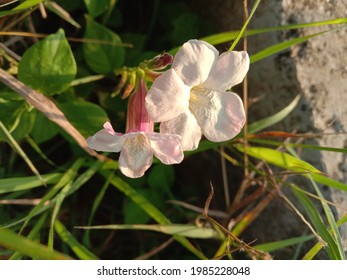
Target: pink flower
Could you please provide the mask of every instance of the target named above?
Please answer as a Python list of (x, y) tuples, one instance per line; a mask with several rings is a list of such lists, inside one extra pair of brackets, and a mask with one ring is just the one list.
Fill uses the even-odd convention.
[(144, 105), (147, 90), (145, 82), (141, 80), (137, 91), (130, 97), (127, 116), (127, 128), (125, 134), (115, 132), (110, 123), (106, 122), (103, 129), (98, 132), (93, 136), (87, 139), (89, 147), (97, 151), (112, 152), (120, 152), (119, 163), (119, 168), (122, 173), (128, 177), (135, 178), (143, 176), (146, 170), (151, 166), (154, 154), (163, 164), (173, 164), (180, 163), (183, 159), (183, 153), (180, 142), (181, 136), (162, 133), (157, 133), (153, 131), (153, 124), (148, 115)]
[(171, 69), (165, 72), (155, 80), (146, 97), (146, 108), (149, 115), (154, 122), (161, 122), (160, 133), (175, 134), (182, 136), (182, 150), (196, 150), (203, 133), (208, 140), (215, 142), (227, 141), (236, 136), (241, 130), (245, 122), (245, 114), (242, 101), (237, 94), (226, 91), (243, 80), (249, 68), (249, 58), (247, 52), (225, 52), (220, 55), (213, 46), (203, 41), (190, 40), (178, 51), (173, 61)]

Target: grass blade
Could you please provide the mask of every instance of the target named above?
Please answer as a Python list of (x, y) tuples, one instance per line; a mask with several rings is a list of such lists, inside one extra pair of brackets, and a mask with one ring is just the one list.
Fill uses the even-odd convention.
[(41, 244), (32, 241), (27, 238), (20, 236), (13, 232), (7, 229), (0, 228), (0, 245), (4, 247), (12, 250), (17, 251), (34, 259), (57, 260), (68, 260), (72, 259), (71, 257), (63, 254), (59, 252), (53, 250)]
[(73, 180), (82, 164), (83, 164), (84, 160), (85, 159), (81, 158), (74, 162), (74, 163), (70, 169), (63, 175), (57, 183), (41, 200), (29, 213), (26, 218), (24, 223), (21, 229), (21, 233), (22, 232), (33, 216), (34, 216), (43, 209), (43, 207), (47, 201), (54, 197), (55, 194), (62, 188), (67, 184)]
[(297, 105), (301, 97), (302, 96), (298, 95), (294, 99), (290, 104), (280, 111), (273, 115), (252, 123), (248, 125), (248, 130), (249, 134), (253, 134), (264, 129), (269, 127), (281, 121), (289, 115), (294, 109)]
[[(88, 219), (87, 226), (89, 226), (91, 225), (95, 214), (100, 205), (103, 198), (110, 184), (110, 182), (114, 175), (114, 172), (110, 174), (105, 183), (96, 197), (93, 203), (90, 215)], [(87, 229), (84, 235), (83, 239), (83, 243), (86, 244), (90, 244), (90, 230)]]
[(44, 185), (45, 185), (45, 181), (44, 180), (41, 176), (39, 172), (32, 162), (19, 145), (4, 125), (0, 119), (0, 127), (8, 141), (14, 149), (22, 158), (26, 163), (31, 170), (37, 177), (42, 183)]
[(145, 230), (154, 231), (169, 235), (185, 236), (186, 237), (193, 238), (208, 239), (217, 237), (216, 231), (211, 228), (198, 227), (194, 225), (184, 224), (178, 224), (160, 225), (156, 224), (152, 225), (144, 224), (117, 224), (113, 225), (106, 225), (83, 227), (78, 227), (76, 228), (89, 229), (101, 229), (124, 230)]
[[(160, 224), (167, 225), (171, 224), (171, 221), (162, 213), (151, 203), (144, 197), (135, 190), (129, 185), (120, 178), (116, 177), (111, 180), (111, 184), (130, 198), (134, 202), (140, 207), (150, 216), (157, 222)], [(175, 239), (186, 248), (195, 255), (201, 259), (206, 259), (206, 257), (189, 242), (185, 237), (173, 235)], [(103, 171), (100, 173), (107, 178), (110, 174), (109, 172)]]
[[(319, 197), (323, 208), (328, 222), (330, 226), (335, 240), (337, 244), (340, 259), (346, 260), (346, 257), (342, 243), (341, 237), (335, 220), (334, 215), (330, 207), (325, 201), (325, 199), (323, 195), (315, 181), (313, 180), (312, 176), (308, 174), (308, 178), (309, 178), (318, 196)], [(291, 152), (291, 154), (297, 158), (299, 158), (299, 157), (296, 153), (293, 148), (289, 147), (290, 148), (286, 148)]]
[(334, 260), (338, 260), (341, 259), (340, 253), (336, 242), (332, 236), (323, 222), (323, 221), (315, 206), (312, 202), (305, 194), (298, 190), (293, 188), (292, 190), (295, 196), (297, 197), (301, 204), (304, 208), (312, 223), (321, 237), (327, 244), (325, 248), (327, 253), (328, 253), (330, 259)]
[(302, 160), (300, 160), (286, 153), (275, 150), (269, 148), (261, 147), (254, 147), (250, 146), (245, 149), (243, 145), (234, 145), (239, 151), (244, 152), (251, 156), (275, 165), (288, 170), (296, 172), (301, 175), (307, 177), (307, 174), (310, 174), (315, 181), (319, 183), (324, 184), (347, 192), (347, 185), (329, 178), (320, 171), (310, 164)]
[(331, 31), (332, 30), (328, 30), (326, 31), (325, 31), (306, 36), (300, 37), (283, 42), (273, 45), (263, 50), (258, 52), (255, 54), (251, 55), (250, 59), (250, 63), (254, 63), (270, 56), (280, 52), (290, 47), (304, 42), (312, 38), (323, 34)]
[(59, 220), (55, 220), (54, 228), (56, 232), (62, 240), (62, 241), (66, 243), (77, 256), (82, 260), (96, 260), (100, 259), (78, 242), (72, 235)]
[[(35, 240), (39, 235), (40, 230), (41, 230), (45, 223), (48, 216), (48, 213), (45, 213), (45, 215), (42, 215), (39, 219), (35, 224), (35, 225), (28, 235), (27, 238), (27, 239), (31, 240)], [(23, 254), (17, 251), (17, 252), (13, 254), (10, 258), (10, 260), (18, 260), (22, 258), (23, 256)]]
[[(323, 26), (343, 24), (347, 24), (347, 18), (339, 18), (325, 21), (306, 23), (292, 24), (288, 25), (273, 27), (261, 29), (247, 29), (247, 37), (261, 34), (271, 32), (290, 30), (295, 29), (299, 29), (317, 26)], [(216, 45), (228, 42), (234, 40), (238, 36), (239, 31), (227, 31), (229, 32), (224, 32), (207, 36), (200, 39), (207, 42), (213, 45)]]
[(52, 214), (51, 223), (51, 227), (49, 232), (48, 243), (49, 247), (53, 248), (54, 233), (53, 231), (55, 222), (57, 217), (60, 210), (60, 208), (65, 198), (75, 192), (82, 186), (100, 169), (103, 164), (104, 163), (100, 161), (96, 161), (91, 165), (92, 166), (88, 169), (82, 174), (74, 181), (67, 184), (65, 186), (56, 197), (55, 200), (55, 206)]
[[(322, 244), (318, 242), (307, 252), (303, 258), (303, 260), (312, 260), (317, 253), (322, 249)], [(347, 223), (347, 215), (344, 215), (337, 223), (337, 225), (338, 227), (345, 223)]]
[[(26, 176), (28, 177), (24, 177), (10, 178), (0, 179), (0, 194), (6, 193), (10, 193), (19, 191), (28, 190), (34, 188), (43, 186), (43, 184), (41, 180), (40, 180), (35, 176)], [(50, 173), (52, 174), (41, 175), (42, 178), (45, 184), (53, 184), (59, 181), (62, 175), (61, 173)]]
[(291, 238), (283, 240), (261, 244), (254, 246), (255, 249), (267, 252), (270, 252), (285, 248), (291, 246), (306, 242), (313, 239), (314, 237), (314, 235), (306, 235), (308, 236), (303, 236)]
[(260, 3), (261, 0), (257, 0), (254, 4), (249, 16), (243, 25), (243, 26), (229, 49), (229, 52), (233, 50), (239, 41), (243, 36), (248, 25), (255, 12), (257, 8)]

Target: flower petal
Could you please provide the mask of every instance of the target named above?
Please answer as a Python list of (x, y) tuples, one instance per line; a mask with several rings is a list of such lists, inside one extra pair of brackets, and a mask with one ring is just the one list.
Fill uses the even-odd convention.
[(173, 68), (186, 85), (191, 87), (196, 86), (204, 82), (208, 77), (210, 71), (212, 67), (217, 60), (219, 54), (217, 50), (211, 45), (206, 42), (197, 40), (188, 40), (180, 49), (175, 56), (172, 65), (172, 70)]
[(145, 102), (146, 109), (149, 115), (153, 121), (157, 122), (166, 121), (173, 118), (177, 116), (183, 112), (188, 109), (189, 104), (189, 100), (190, 88), (184, 85), (181, 79), (177, 76), (176, 72), (172, 68), (161, 75), (161, 76), (156, 79), (147, 94)]
[(117, 134), (113, 135), (109, 133), (107, 129), (102, 129), (94, 135), (92, 136), (87, 138), (87, 142), (89, 147), (97, 151), (112, 152), (118, 152), (121, 150), (124, 143), (125, 139), (122, 134)]
[(243, 51), (238, 52), (234, 51), (232, 52), (225, 52), (220, 55), (216, 63), (211, 70), (208, 79), (203, 83), (202, 87), (212, 90), (223, 91), (229, 89), (235, 85), (241, 83), (245, 76), (249, 68), (250, 61), (247, 52)]
[(236, 136), (241, 130), (245, 122), (245, 114), (242, 101), (239, 96), (234, 93), (230, 92), (206, 91), (193, 91), (194, 102), (191, 102), (190, 107), (192, 112), (196, 118), (201, 128), (203, 135), (205, 135), (208, 140), (215, 142), (227, 141)]
[(176, 134), (182, 136), (181, 143), (183, 151), (189, 150), (193, 150), (197, 148), (199, 144), (201, 137), (201, 130), (195, 118), (191, 112), (188, 110), (177, 117), (169, 121), (162, 122), (160, 126), (160, 132), (166, 134)]
[(146, 137), (143, 133), (129, 133), (121, 151), (120, 157), (118, 162), (120, 171), (125, 175), (131, 178), (137, 178), (143, 176), (146, 170), (151, 166), (153, 159), (153, 153), (150, 146), (150, 143)]
[(183, 151), (181, 145), (181, 136), (177, 135), (158, 133), (152, 132), (154, 133), (148, 133), (146, 134), (151, 144), (152, 149), (154, 154), (162, 163), (167, 164), (175, 164), (179, 163), (183, 160), (184, 156)]

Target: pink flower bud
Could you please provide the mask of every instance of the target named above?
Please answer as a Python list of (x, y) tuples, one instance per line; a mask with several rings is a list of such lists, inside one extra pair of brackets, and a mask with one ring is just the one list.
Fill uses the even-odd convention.
[(145, 107), (145, 98), (147, 94), (147, 87), (144, 79), (141, 79), (138, 84), (136, 91), (130, 96), (128, 105), (126, 133), (133, 132), (153, 132), (154, 124), (151, 120), (149, 116)]
[(165, 68), (172, 63), (173, 59), (173, 56), (168, 53), (164, 53), (155, 57), (147, 63), (147, 67), (150, 69), (155, 70), (161, 70)]

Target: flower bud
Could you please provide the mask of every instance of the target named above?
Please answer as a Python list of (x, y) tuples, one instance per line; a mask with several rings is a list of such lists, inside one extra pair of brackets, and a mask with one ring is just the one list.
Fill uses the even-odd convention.
[(165, 68), (172, 63), (173, 59), (173, 57), (171, 54), (167, 53), (162, 53), (164, 54), (161, 54), (148, 61), (147, 65), (148, 69), (155, 70), (161, 70)]

